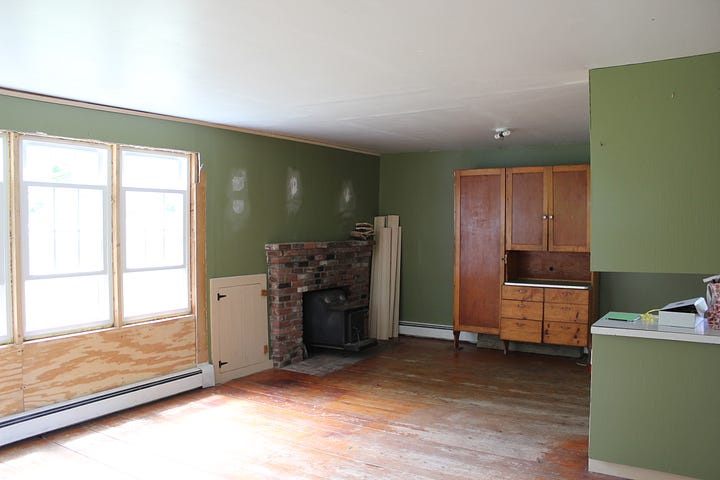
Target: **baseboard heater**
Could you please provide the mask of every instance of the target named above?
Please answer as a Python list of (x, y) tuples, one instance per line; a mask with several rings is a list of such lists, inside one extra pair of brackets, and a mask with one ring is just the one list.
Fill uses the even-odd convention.
[[(443, 325), (423, 323), (399, 321), (399, 334), (403, 335), (449, 340), (453, 340), (453, 325)], [(473, 343), (477, 342), (477, 334), (468, 332), (461, 332), (459, 340)]]
[(211, 365), (202, 365), (195, 368), (117, 388), (5, 417), (0, 418), (0, 446), (45, 433), (147, 403), (201, 387), (213, 386), (214, 378)]

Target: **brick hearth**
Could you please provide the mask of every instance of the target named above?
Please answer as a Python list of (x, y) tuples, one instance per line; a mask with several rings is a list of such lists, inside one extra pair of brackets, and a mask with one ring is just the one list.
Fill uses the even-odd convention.
[(372, 241), (343, 241), (341, 242), (309, 242), (270, 244), (265, 245), (268, 268), (268, 286), (270, 330), (270, 339), (274, 366), (279, 367), (301, 361), (303, 357), (303, 293), (310, 291), (331, 288), (342, 287), (346, 289), (349, 304), (354, 307), (368, 306), (369, 296), (370, 266), (372, 251)]

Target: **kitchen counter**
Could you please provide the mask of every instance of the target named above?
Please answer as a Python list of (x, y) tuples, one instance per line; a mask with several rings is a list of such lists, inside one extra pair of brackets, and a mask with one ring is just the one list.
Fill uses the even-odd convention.
[(504, 282), (504, 285), (515, 286), (540, 287), (547, 288), (559, 288), (572, 289), (589, 290), (591, 287), (590, 283), (586, 282), (559, 281), (551, 280), (510, 280)]
[(662, 326), (658, 325), (657, 318), (650, 322), (639, 319), (632, 321), (625, 321), (608, 319), (604, 316), (592, 325), (591, 330), (592, 335), (605, 335), (667, 340), (699, 343), (720, 344), (720, 329), (711, 329), (706, 322), (703, 326), (693, 329), (676, 327)]
[(590, 426), (589, 436), (588, 467), (590, 471), (634, 479), (718, 479), (717, 450), (720, 428), (720, 413), (716, 409), (720, 398), (720, 331), (707, 328), (692, 329), (658, 326), (656, 322), (611, 320), (604, 316), (592, 325)]

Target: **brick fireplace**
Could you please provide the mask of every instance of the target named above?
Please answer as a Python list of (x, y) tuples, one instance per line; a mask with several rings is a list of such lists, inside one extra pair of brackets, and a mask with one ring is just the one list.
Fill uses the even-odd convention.
[(371, 241), (340, 241), (336, 242), (308, 242), (265, 244), (268, 269), (268, 286), (271, 356), (275, 368), (303, 360), (303, 294), (309, 291), (341, 287), (346, 289), (349, 305), (360, 307), (368, 305), (369, 299), (370, 265), (373, 245)]

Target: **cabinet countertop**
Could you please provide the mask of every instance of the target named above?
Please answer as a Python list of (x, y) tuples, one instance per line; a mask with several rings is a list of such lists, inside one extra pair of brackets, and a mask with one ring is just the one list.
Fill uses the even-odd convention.
[(553, 288), (576, 289), (579, 290), (588, 290), (591, 288), (589, 283), (567, 281), (545, 280), (518, 280), (516, 281), (505, 281), (503, 285), (514, 286), (534, 287)]
[(631, 321), (614, 320), (602, 317), (591, 326), (591, 333), (594, 335), (605, 335), (679, 341), (697, 343), (716, 344), (720, 344), (720, 330), (711, 328), (706, 324), (696, 329), (664, 326), (659, 326), (656, 318), (651, 321), (646, 321), (639, 319)]

